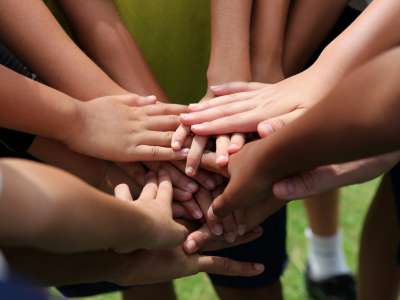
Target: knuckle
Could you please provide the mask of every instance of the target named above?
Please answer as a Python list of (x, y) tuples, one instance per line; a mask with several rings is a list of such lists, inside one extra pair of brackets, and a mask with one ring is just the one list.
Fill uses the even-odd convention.
[(151, 154), (152, 160), (156, 161), (159, 160), (159, 148), (155, 146), (152, 146), (151, 149)]
[(222, 268), (224, 271), (225, 272), (230, 274), (233, 273), (234, 269), (232, 263), (227, 259), (222, 259), (222, 263), (221, 261)]
[(312, 172), (307, 172), (301, 176), (301, 179), (305, 190), (308, 192), (312, 191), (312, 190), (314, 187), (315, 180), (314, 176)]

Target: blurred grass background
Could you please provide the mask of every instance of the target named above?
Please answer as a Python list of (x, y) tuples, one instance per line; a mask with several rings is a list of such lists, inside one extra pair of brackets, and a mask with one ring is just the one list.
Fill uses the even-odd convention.
[[(166, 91), (168, 96), (175, 102), (185, 103), (194, 102), (203, 96), (206, 86), (206, 75), (209, 53), (210, 26), (209, 19), (209, 1), (183, 0), (154, 0), (150, 1), (132, 0), (114, 0), (125, 23), (139, 45), (161, 85)], [(290, 300), (308, 299), (305, 292), (303, 282), (303, 275), (306, 252), (306, 242), (304, 236), (306, 221), (304, 210), (300, 202), (294, 202), (289, 205), (288, 222), (288, 251), (290, 258), (289, 264), (283, 278), (283, 282), (285, 299)], [(341, 221), (344, 238), (345, 251), (351, 268), (355, 270), (357, 261), (359, 236), (364, 217), (373, 193), (377, 185), (378, 180), (366, 184), (345, 188), (342, 193)], [(201, 274), (193, 277), (176, 280), (175, 287), (180, 300), (214, 300), (218, 299), (205, 274)], [(120, 300), (119, 292), (90, 298), (81, 298), (87, 300)], [(61, 22), (66, 25), (65, 19), (52, 0), (47, 2)]]

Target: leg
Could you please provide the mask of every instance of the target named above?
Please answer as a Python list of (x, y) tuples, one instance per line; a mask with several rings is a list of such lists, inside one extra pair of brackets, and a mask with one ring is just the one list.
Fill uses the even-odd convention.
[(400, 274), (400, 269), (398, 263), (398, 257), (399, 227), (396, 215), (396, 208), (391, 183), (389, 177), (385, 176), (372, 203), (366, 218), (362, 234), (359, 261), (359, 276), (358, 299), (366, 300), (379, 299), (393, 300), (397, 299)]

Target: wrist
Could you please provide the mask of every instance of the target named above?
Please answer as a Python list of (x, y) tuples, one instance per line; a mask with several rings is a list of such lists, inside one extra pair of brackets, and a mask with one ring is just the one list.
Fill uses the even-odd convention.
[(84, 102), (74, 99), (69, 99), (66, 103), (66, 107), (69, 107), (65, 111), (65, 117), (62, 122), (61, 126), (56, 131), (56, 135), (52, 137), (54, 139), (64, 144), (68, 145), (73, 138), (77, 132), (79, 132), (82, 127), (83, 121), (82, 117), (84, 108)]

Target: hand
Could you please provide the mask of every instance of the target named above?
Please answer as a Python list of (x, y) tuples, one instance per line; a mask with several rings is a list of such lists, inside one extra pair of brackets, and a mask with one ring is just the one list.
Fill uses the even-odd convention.
[[(229, 158), (229, 154), (239, 151), (245, 142), (245, 140), (243, 136), (239, 134), (235, 134), (231, 136), (225, 135), (218, 136), (216, 140), (216, 163), (222, 167), (227, 165)], [(205, 150), (207, 145), (208, 139), (207, 137), (194, 136), (190, 150), (187, 158), (186, 173), (189, 176), (195, 176), (201, 161), (201, 157)], [(180, 125), (173, 136), (171, 145), (174, 150), (179, 150), (190, 133), (190, 127), (182, 125)], [(209, 89), (200, 102), (206, 102), (214, 96)]]
[(251, 242), (257, 239), (262, 235), (263, 231), (262, 227), (257, 227), (244, 235), (238, 237), (234, 243), (228, 242), (220, 236), (216, 236), (212, 234), (207, 226), (203, 224), (203, 226), (189, 234), (183, 245), (184, 251), (188, 254), (192, 254), (198, 252), (210, 251), (214, 251), (237, 246)]
[(267, 171), (264, 167), (265, 158), (261, 152), (259, 146), (260, 141), (255, 141), (245, 145), (242, 150), (231, 157), (228, 167), (228, 172), (230, 176), (229, 182), (223, 193), (215, 199), (207, 214), (209, 219), (220, 219), (238, 210), (242, 210), (255, 205), (268, 199), (271, 195), (272, 181)]
[[(144, 240), (147, 242), (146, 249), (162, 249), (175, 247), (183, 241), (188, 233), (187, 229), (182, 225), (173, 220), (172, 205), (173, 190), (171, 181), (167, 172), (163, 170), (159, 170), (158, 181), (155, 173), (149, 172), (147, 176), (147, 182), (143, 189), (139, 199), (133, 202), (134, 206), (145, 215), (149, 218), (149, 226), (148, 230), (145, 234)], [(117, 198), (126, 201), (134, 201), (126, 184), (120, 184), (115, 189), (115, 194)], [(124, 244), (112, 249), (119, 253), (128, 253), (136, 249)]]
[(259, 275), (265, 270), (262, 264), (235, 261), (224, 257), (206, 256), (196, 254), (192, 255), (185, 254), (181, 246), (170, 250), (160, 250), (156, 251), (140, 250), (128, 255), (123, 258), (124, 262), (121, 266), (121, 270), (117, 271), (115, 276), (110, 281), (116, 284), (124, 286), (128, 286), (140, 284), (151, 284), (170, 281), (170, 280), (188, 276), (203, 272), (228, 276), (241, 276), (246, 277)]
[[(170, 104), (150, 104), (156, 100), (152, 98), (143, 98), (131, 93), (130, 95), (116, 96), (99, 98), (86, 102), (77, 102), (78, 116), (73, 128), (62, 141), (72, 149), (84, 154), (108, 160), (121, 161), (181, 160), (186, 158), (188, 152), (184, 150), (177, 152), (170, 148), (172, 133), (179, 125), (179, 119), (177, 115), (187, 110), (185, 106)], [(143, 104), (149, 105), (138, 107)]]
[(272, 132), (302, 115), (308, 109), (323, 98), (329, 91), (327, 87), (321, 87), (322, 84), (316, 84), (316, 77), (312, 71), (306, 71), (275, 84), (235, 82), (211, 88), (215, 95), (224, 95), (199, 104), (190, 104), (189, 109), (190, 113), (181, 115), (181, 122), (185, 125), (191, 126), (191, 130), (196, 134), (201, 135), (206, 135), (225, 134), (231, 132), (255, 132), (259, 123), (263, 121), (269, 121), (264, 125), (267, 132)]
[(400, 159), (400, 151), (392, 153), (346, 163), (319, 167), (313, 170), (285, 179), (274, 184), (273, 189), (274, 195), (278, 198), (285, 200), (290, 200), (303, 198), (311, 196), (344, 186), (361, 183), (365, 182), (389, 171)]

